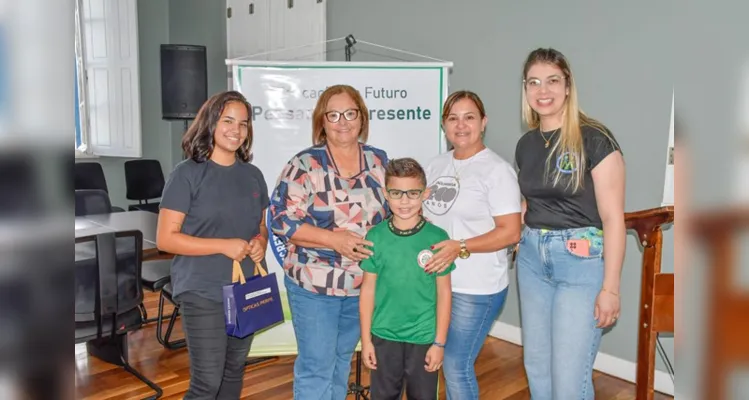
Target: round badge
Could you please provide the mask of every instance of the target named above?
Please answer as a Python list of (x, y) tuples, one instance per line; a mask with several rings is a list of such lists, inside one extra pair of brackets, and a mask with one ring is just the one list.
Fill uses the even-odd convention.
[(417, 258), (417, 262), (421, 268), (425, 268), (426, 263), (433, 257), (433, 253), (431, 251), (427, 250), (423, 250), (418, 254)]

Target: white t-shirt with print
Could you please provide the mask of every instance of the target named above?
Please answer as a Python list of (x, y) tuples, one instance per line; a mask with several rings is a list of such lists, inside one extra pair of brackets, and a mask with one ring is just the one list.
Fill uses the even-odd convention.
[[(430, 198), (423, 203), (424, 216), (438, 226), (446, 230), (452, 239), (459, 240), (479, 236), (495, 228), (493, 217), (521, 212), (521, 197), (516, 173), (512, 165), (488, 148), (465, 160), (453, 159), (453, 151), (436, 156), (425, 168), (428, 186), (431, 190)], [(503, 249), (492, 253), (472, 253), (468, 259), (456, 259), (456, 268), (451, 275), (453, 292), (468, 294), (485, 295), (498, 293), (509, 285), (507, 249)]]

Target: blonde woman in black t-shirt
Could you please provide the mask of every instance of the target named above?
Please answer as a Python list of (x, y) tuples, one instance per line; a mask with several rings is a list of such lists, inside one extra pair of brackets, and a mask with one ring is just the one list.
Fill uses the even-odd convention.
[(620, 311), (620, 273), (624, 256), (626, 231), (624, 220), (625, 167), (619, 145), (607, 127), (580, 112), (573, 76), (565, 56), (553, 49), (536, 49), (528, 55), (523, 72), (523, 117), (530, 129), (518, 142), (516, 152), (520, 189), (524, 198), (523, 217), (525, 225), (518, 248), (517, 261), (525, 367), (532, 399), (593, 399), (592, 370), (603, 329), (615, 323)]

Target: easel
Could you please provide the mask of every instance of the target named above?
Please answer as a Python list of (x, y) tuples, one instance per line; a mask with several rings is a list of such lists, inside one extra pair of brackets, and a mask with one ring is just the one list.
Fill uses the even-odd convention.
[(355, 382), (349, 383), (349, 389), (347, 394), (354, 394), (356, 400), (369, 400), (369, 386), (363, 386), (361, 383), (362, 363), (361, 352), (359, 348), (356, 351)]
[(626, 227), (637, 232), (640, 243), (643, 247), (640, 308), (639, 313), (636, 382), (636, 398), (642, 400), (652, 400), (654, 396), (655, 348), (658, 333), (674, 333), (674, 273), (661, 273), (662, 245), (663, 236), (662, 225), (674, 223), (674, 206), (656, 208), (625, 214)]
[(706, 341), (704, 370), (707, 378), (703, 387), (703, 398), (717, 399), (721, 400), (727, 398), (726, 382), (732, 367), (749, 364), (749, 298), (749, 291), (740, 291), (735, 285), (735, 274), (737, 263), (735, 245), (740, 233), (749, 228), (749, 208), (701, 214), (690, 222), (690, 236), (706, 244), (708, 257), (707, 274), (709, 278), (707, 301)]

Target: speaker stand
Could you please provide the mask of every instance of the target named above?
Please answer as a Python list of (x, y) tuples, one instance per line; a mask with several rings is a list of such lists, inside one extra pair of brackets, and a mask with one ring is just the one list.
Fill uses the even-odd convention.
[[(183, 137), (188, 130), (189, 128), (189, 121), (191, 121), (187, 119), (183, 119), (184, 127), (183, 133)], [(183, 160), (187, 159), (187, 157), (183, 150), (182, 157), (183, 155)]]

